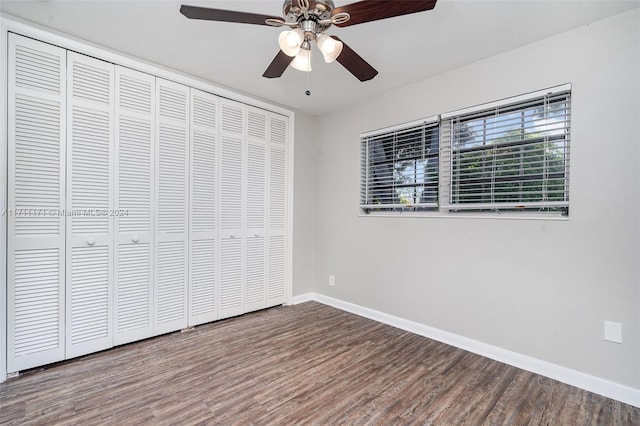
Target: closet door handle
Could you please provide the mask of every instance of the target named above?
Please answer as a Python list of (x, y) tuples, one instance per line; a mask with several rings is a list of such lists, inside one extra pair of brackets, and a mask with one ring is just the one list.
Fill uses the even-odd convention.
[(137, 243), (139, 242), (139, 237), (137, 236), (133, 236), (132, 238), (132, 242)]
[(231, 238), (235, 238), (236, 237), (235, 233), (230, 233), (229, 236)]
[(95, 244), (96, 240), (91, 238), (87, 240), (87, 244), (90, 246), (96, 245)]

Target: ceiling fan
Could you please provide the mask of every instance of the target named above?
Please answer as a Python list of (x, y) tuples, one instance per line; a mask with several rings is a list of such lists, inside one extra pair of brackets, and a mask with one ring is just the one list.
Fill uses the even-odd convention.
[(277, 27), (286, 26), (289, 30), (282, 32), (279, 37), (279, 45), (281, 49), (264, 72), (263, 77), (270, 78), (280, 77), (289, 65), (301, 71), (311, 71), (311, 42), (315, 41), (327, 64), (336, 60), (361, 81), (368, 81), (379, 73), (352, 49), (336, 36), (329, 36), (324, 32), (332, 25), (343, 27), (409, 14), (430, 10), (434, 8), (437, 0), (363, 0), (335, 8), (333, 0), (284, 0), (282, 12), (283, 17), (271, 16), (237, 11), (182, 5), (179, 11), (188, 18), (193, 19), (273, 26)]

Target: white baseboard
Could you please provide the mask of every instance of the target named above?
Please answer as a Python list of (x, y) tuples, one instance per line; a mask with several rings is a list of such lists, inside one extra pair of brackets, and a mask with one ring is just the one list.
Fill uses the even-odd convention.
[(315, 301), (404, 330), (510, 365), (528, 371), (545, 376), (550, 378), (633, 406), (640, 407), (640, 389), (636, 389), (555, 364), (455, 334), (368, 308), (316, 293), (307, 293), (293, 297), (292, 303), (297, 304), (309, 301)]
[(317, 296), (319, 296), (315, 293), (303, 293), (305, 294), (297, 295), (292, 297), (291, 304), (294, 305), (310, 301), (318, 301)]

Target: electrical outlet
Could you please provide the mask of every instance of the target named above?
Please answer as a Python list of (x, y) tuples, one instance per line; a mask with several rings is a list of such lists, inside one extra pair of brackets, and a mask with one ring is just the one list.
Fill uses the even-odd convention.
[(329, 275), (329, 280), (328, 282), (329, 286), (335, 286), (335, 277), (333, 275)]
[(611, 342), (618, 343), (622, 343), (622, 324), (617, 322), (604, 321), (604, 339)]

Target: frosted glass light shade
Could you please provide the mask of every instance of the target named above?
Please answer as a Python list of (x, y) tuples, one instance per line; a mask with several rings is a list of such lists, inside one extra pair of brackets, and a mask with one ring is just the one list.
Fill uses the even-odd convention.
[(327, 35), (323, 33), (323, 34), (318, 35), (316, 42), (319, 49), (322, 53), (324, 58), (327, 63), (333, 62), (340, 54), (343, 48), (343, 43), (339, 41), (334, 39)]
[(279, 36), (278, 40), (280, 49), (287, 55), (293, 57), (297, 55), (300, 49), (300, 46), (303, 41), (304, 37), (304, 32), (298, 28), (290, 31), (283, 31)]
[(301, 48), (296, 56), (291, 63), (292, 67), (298, 70), (306, 72), (310, 72), (312, 70), (310, 61), (311, 57), (311, 53), (310, 49)]

